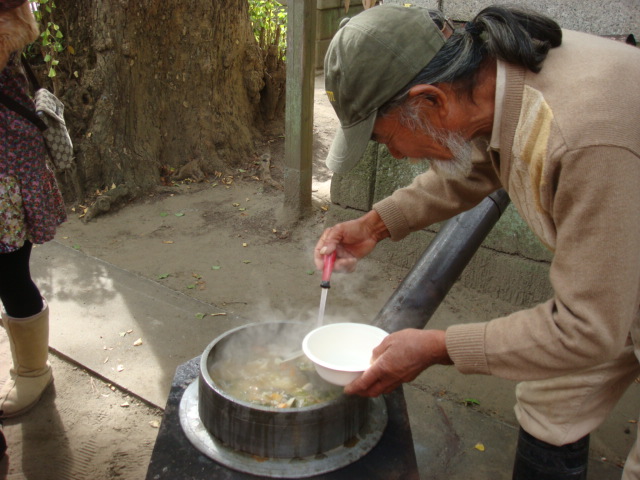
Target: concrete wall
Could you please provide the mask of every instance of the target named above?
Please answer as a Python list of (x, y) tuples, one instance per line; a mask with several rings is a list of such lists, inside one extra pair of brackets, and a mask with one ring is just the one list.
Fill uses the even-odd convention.
[(430, 8), (438, 8), (453, 20), (468, 21), (483, 8), (496, 3), (505, 4), (522, 5), (540, 12), (554, 19), (564, 28), (602, 35), (620, 35), (633, 33), (637, 38), (640, 34), (640, 2), (636, 0), (611, 0), (607, 2), (588, 0), (532, 0), (528, 1), (514, 0), (489, 1), (485, 0), (413, 0), (409, 2), (400, 0), (384, 0), (384, 4), (405, 4), (409, 3)]
[[(494, 296), (516, 305), (531, 305), (548, 299), (552, 292), (548, 279), (548, 271), (551, 254), (531, 232), (512, 205), (510, 205), (463, 273), (460, 280), (463, 285)], [(428, 168), (427, 164), (412, 165), (405, 162), (400, 162), (391, 157), (385, 147), (371, 141), (363, 159), (354, 170), (345, 175), (334, 174), (331, 183), (331, 197), (333, 205), (327, 216), (328, 225), (355, 218), (370, 210), (374, 203), (388, 196), (395, 190), (409, 184), (415, 176)], [(382, 242), (374, 251), (373, 256), (379, 260), (403, 267), (410, 268), (425, 250), (441, 226), (437, 224), (427, 229), (412, 234), (400, 242)]]

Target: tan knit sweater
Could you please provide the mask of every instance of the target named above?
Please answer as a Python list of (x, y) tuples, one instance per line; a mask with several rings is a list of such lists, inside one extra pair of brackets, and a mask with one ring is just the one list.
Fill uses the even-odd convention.
[[(616, 41), (564, 30), (562, 46), (551, 50), (539, 74), (508, 64), (500, 138), (500, 152), (478, 150), (472, 175), (464, 182), (443, 181), (430, 171), (417, 177), (412, 184), (374, 206), (395, 240), (474, 206), (491, 191), (503, 187), (530, 228), (555, 253), (549, 272), (555, 296), (545, 303), (488, 322), (457, 325), (448, 328), (446, 336), (449, 355), (462, 373), (489, 374), (516, 380), (542, 379), (570, 373), (605, 361), (617, 355), (634, 329), (640, 335), (640, 89), (640, 50)], [(640, 347), (640, 337), (633, 342)]]

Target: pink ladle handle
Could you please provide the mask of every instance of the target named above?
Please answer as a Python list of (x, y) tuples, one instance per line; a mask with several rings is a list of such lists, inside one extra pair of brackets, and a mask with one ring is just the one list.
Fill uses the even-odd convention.
[(324, 288), (330, 288), (330, 279), (334, 266), (337, 254), (337, 252), (335, 251), (330, 254), (324, 256), (323, 270), (322, 275), (322, 279), (321, 286)]

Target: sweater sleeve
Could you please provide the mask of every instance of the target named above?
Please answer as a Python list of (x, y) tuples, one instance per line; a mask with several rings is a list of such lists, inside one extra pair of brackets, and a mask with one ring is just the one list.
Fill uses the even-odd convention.
[(610, 360), (620, 353), (626, 342), (633, 321), (639, 322), (640, 282), (640, 191), (636, 183), (640, 175), (640, 158), (633, 152), (618, 147), (598, 146), (566, 154), (554, 175), (556, 183), (551, 212), (557, 233), (555, 254), (550, 267), (550, 278), (555, 296), (545, 303), (488, 322), (450, 326), (445, 333), (448, 351), (457, 368), (464, 373), (489, 374), (518, 381), (548, 378), (565, 374)]
[(426, 227), (432, 224), (446, 220), (477, 205), (481, 200), (494, 191), (500, 188), (500, 183), (486, 152), (481, 149), (476, 142), (473, 151), (473, 169), (470, 175), (464, 180), (449, 180), (441, 177), (431, 170), (417, 176), (409, 186), (396, 191), (389, 197), (375, 204), (373, 208), (381, 217), (391, 235), (391, 239), (395, 241), (400, 240), (410, 233)]

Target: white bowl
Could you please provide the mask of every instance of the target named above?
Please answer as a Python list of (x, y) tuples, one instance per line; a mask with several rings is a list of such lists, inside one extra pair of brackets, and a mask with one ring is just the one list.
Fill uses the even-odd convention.
[(302, 344), (303, 353), (313, 362), (319, 375), (328, 382), (336, 385), (343, 386), (347, 385), (357, 378), (370, 366), (372, 351), (389, 333), (377, 327), (365, 324), (355, 323), (336, 323), (323, 326), (313, 330), (304, 337)]

